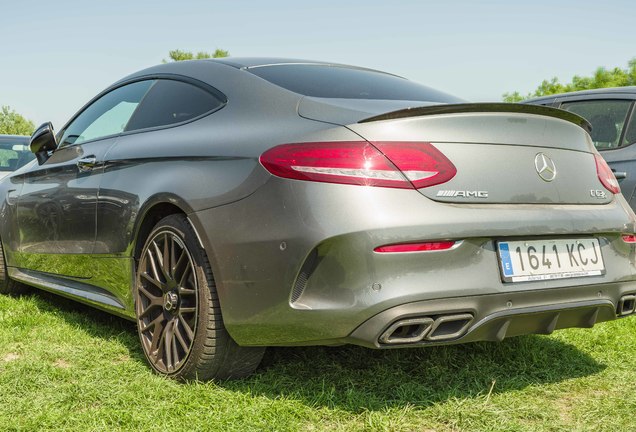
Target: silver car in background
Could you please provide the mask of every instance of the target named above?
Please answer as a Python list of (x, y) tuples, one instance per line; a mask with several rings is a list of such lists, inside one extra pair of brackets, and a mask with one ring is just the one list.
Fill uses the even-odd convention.
[(615, 177), (591, 143), (588, 122), (574, 114), (547, 107), (504, 104), (467, 104), (457, 98), (387, 73), (337, 64), (281, 59), (232, 58), (162, 64), (125, 77), (94, 98), (55, 135), (49, 123), (36, 130), (29, 144), (38, 161), (0, 183), (1, 209), (0, 234), (4, 255), (0, 291), (17, 292), (24, 283), (57, 293), (136, 321), (144, 354), (155, 371), (179, 379), (221, 379), (244, 376), (256, 369), (266, 346), (357, 344), (372, 348), (421, 347), (505, 338), (528, 333), (548, 333), (565, 327), (588, 327), (634, 313), (636, 220), (619, 191)]
[(4, 178), (10, 173), (25, 165), (29, 162), (35, 159), (34, 155), (29, 149), (29, 136), (11, 135), (0, 135), (0, 179)]

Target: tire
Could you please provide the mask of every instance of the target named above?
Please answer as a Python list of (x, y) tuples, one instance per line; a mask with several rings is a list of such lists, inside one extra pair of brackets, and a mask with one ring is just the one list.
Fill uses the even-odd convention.
[(0, 241), (0, 294), (17, 295), (24, 294), (28, 290), (27, 286), (9, 278), (6, 266), (6, 260), (2, 244)]
[(261, 361), (265, 348), (241, 347), (236, 344), (225, 328), (213, 275), (205, 252), (199, 244), (195, 232), (184, 215), (171, 215), (160, 220), (150, 233), (142, 249), (136, 274), (134, 293), (138, 333), (145, 356), (155, 372), (180, 380), (221, 380), (244, 377), (252, 373)]

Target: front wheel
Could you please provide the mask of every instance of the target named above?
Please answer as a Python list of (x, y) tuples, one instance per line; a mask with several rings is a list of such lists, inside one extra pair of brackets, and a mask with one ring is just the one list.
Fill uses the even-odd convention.
[(239, 347), (224, 328), (218, 296), (210, 265), (204, 250), (199, 245), (194, 230), (184, 215), (171, 215), (161, 220), (153, 229), (144, 245), (138, 264), (134, 293), (138, 332), (144, 353), (151, 366), (156, 372), (181, 380), (199, 380), (239, 378), (251, 374), (259, 364), (265, 348)]

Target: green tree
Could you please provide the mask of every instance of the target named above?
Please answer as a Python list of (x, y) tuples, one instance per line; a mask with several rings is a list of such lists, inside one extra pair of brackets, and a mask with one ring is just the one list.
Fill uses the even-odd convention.
[(598, 67), (591, 76), (581, 76), (575, 75), (572, 79), (570, 83), (563, 84), (555, 77), (550, 80), (545, 80), (539, 85), (535, 91), (524, 96), (517, 91), (503, 94), (503, 100), (506, 102), (518, 102), (528, 98), (575, 91), (600, 88), (613, 87), (632, 86), (636, 85), (636, 58), (632, 58), (628, 63), (628, 67), (624, 69), (617, 67), (609, 70), (603, 67)]
[(23, 135), (31, 135), (35, 127), (33, 122), (25, 118), (13, 110), (8, 106), (2, 106), (0, 113), (0, 134)]
[[(169, 51), (169, 57), (170, 61), (179, 61), (201, 59), (229, 57), (229, 52), (225, 50), (217, 48), (213, 53), (202, 51), (197, 52), (196, 54), (190, 51), (184, 51), (178, 49)], [(164, 59), (163, 62), (167, 63), (168, 61)]]

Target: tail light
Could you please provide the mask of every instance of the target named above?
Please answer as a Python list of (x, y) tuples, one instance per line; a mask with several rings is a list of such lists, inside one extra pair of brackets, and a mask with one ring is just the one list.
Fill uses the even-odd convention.
[(594, 154), (595, 159), (596, 167), (598, 177), (601, 182), (606, 189), (614, 194), (620, 193), (620, 188), (618, 182), (610, 168), (604, 159), (598, 154)]
[(373, 145), (364, 141), (350, 142), (318, 142), (281, 145), (270, 149), (261, 155), (260, 162), (269, 172), (277, 176), (290, 179), (321, 182), (411, 189), (430, 186), (448, 181), (456, 174), (456, 168), (443, 154), (429, 143), (411, 142), (380, 142)]
[(416, 189), (427, 187), (447, 182), (455, 176), (457, 171), (453, 163), (435, 147), (431, 143), (415, 142), (374, 142), (373, 144), (388, 157), (395, 166), (409, 179)]

